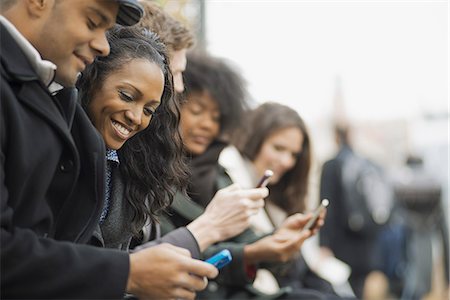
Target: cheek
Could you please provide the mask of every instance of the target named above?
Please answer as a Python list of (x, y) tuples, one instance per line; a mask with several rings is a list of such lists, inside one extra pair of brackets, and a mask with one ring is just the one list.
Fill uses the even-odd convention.
[(292, 159), (288, 168), (288, 169), (292, 169), (295, 165), (297, 161), (295, 158), (292, 158)]
[(214, 137), (218, 137), (220, 133), (220, 125), (219, 123), (215, 123), (215, 124), (212, 129), (213, 135)]
[(273, 147), (265, 147), (262, 152), (261, 154), (262, 162), (263, 160), (265, 164), (270, 164), (274, 161), (276, 160), (277, 154), (276, 156), (276, 151), (271, 148)]
[(182, 110), (181, 109), (180, 126), (181, 131), (185, 136), (194, 130), (197, 122), (198, 117), (194, 115), (186, 109)]
[(91, 120), (98, 129), (99, 117), (99, 112), (95, 104), (95, 101), (93, 101), (89, 104), (88, 109), (88, 115)]
[(140, 129), (138, 132), (142, 132), (144, 130), (148, 128), (151, 122), (151, 119), (144, 115), (144, 117), (141, 128)]
[(179, 130), (183, 138), (184, 137), (185, 137), (189, 127), (187, 123), (187, 119), (184, 116), (183, 112), (182, 111), (179, 126)]
[(110, 118), (108, 118), (109, 114), (107, 110), (104, 105), (105, 101), (103, 98), (96, 98), (91, 101), (88, 107), (88, 114), (94, 125), (98, 130), (103, 130)]

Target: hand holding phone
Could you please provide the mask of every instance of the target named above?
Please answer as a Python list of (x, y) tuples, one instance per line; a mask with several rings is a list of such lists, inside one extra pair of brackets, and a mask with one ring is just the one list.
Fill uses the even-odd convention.
[(272, 175), (273, 177), (273, 171), (271, 170), (265, 170), (264, 174), (263, 175), (260, 180), (256, 186), (256, 188), (266, 187), (271, 177)]
[(232, 257), (230, 252), (228, 249), (224, 249), (206, 260), (204, 261), (213, 265), (218, 269), (220, 269), (232, 261)]
[(315, 224), (317, 221), (319, 217), (321, 212), (329, 205), (329, 200), (327, 199), (323, 199), (320, 204), (313, 213), (313, 215), (311, 219), (306, 223), (302, 230), (308, 230), (312, 228)]

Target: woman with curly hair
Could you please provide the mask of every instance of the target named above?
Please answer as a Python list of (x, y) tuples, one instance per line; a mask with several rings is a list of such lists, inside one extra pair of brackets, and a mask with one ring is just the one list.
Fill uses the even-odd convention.
[[(164, 46), (158, 40), (155, 35), (144, 29), (115, 27), (108, 34), (111, 51), (109, 56), (97, 60), (87, 68), (78, 81), (81, 101), (94, 125), (104, 139), (107, 149), (107, 173), (105, 201), (98, 225), (91, 240), (92, 244), (109, 248), (129, 250), (132, 239), (148, 241), (154, 240), (135, 249), (140, 250), (164, 242), (187, 249), (192, 257), (200, 257), (200, 251), (211, 244), (239, 233), (249, 226), (248, 217), (264, 204), (262, 197), (267, 196), (267, 189), (249, 190), (245, 191), (237, 187), (222, 190), (213, 200), (205, 212), (186, 226), (173, 231), (160, 239), (157, 218), (172, 202), (175, 194), (185, 194), (188, 173), (183, 157), (181, 137), (178, 131), (179, 117), (178, 104), (174, 97), (172, 76)], [(179, 268), (175, 267), (165, 269), (173, 273), (171, 280), (176, 281)], [(140, 236), (144, 228), (152, 228), (151, 236)], [(197, 290), (189, 286), (184, 286), (184, 290)], [(191, 274), (198, 274), (195, 269)]]
[[(170, 204), (174, 194), (173, 189), (183, 189), (186, 183), (187, 175), (186, 167), (182, 159), (181, 140), (177, 130), (179, 116), (177, 104), (173, 98), (172, 76), (169, 68), (164, 46), (159, 42), (154, 34), (139, 29), (116, 26), (108, 33), (107, 37), (111, 52), (108, 56), (97, 59), (85, 69), (77, 83), (81, 102), (93, 124), (103, 138), (106, 148), (106, 182), (98, 184), (105, 187), (103, 209), (89, 244), (113, 249), (111, 251), (129, 250), (130, 242), (141, 230), (144, 224), (155, 221), (158, 213)], [(154, 243), (142, 251), (136, 251), (129, 255), (130, 259), (129, 272), (142, 279), (148, 285), (146, 293), (142, 294), (135, 282), (128, 282), (127, 291), (143, 298), (182, 298), (193, 299), (196, 291), (205, 288), (203, 276), (214, 277), (217, 271), (208, 264), (192, 259), (189, 251), (171, 245)], [(195, 239), (184, 228), (174, 235), (181, 238), (180, 244), (186, 249), (198, 249)], [(104, 170), (91, 170), (85, 177)]]
[[(112, 233), (102, 236), (106, 246), (127, 249), (131, 236), (137, 234), (148, 220), (155, 221), (158, 213), (170, 204), (174, 194), (173, 189), (184, 189), (188, 175), (185, 163), (182, 159), (181, 140), (177, 130), (179, 116), (177, 104), (173, 98), (173, 90), (172, 77), (164, 47), (152, 33), (134, 29), (116, 27), (107, 35), (112, 49), (108, 56), (97, 60), (86, 68), (77, 84), (80, 92), (81, 101), (94, 125), (103, 137), (107, 150), (107, 183), (104, 207), (99, 223), (103, 233)], [(121, 225), (113, 216), (117, 213), (121, 214)], [(123, 197), (127, 201), (113, 201), (118, 197)]]

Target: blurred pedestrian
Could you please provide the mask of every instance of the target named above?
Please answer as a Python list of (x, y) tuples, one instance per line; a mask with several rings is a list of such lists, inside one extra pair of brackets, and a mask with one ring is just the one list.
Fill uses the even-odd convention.
[(323, 229), (320, 235), (320, 245), (330, 250), (336, 257), (349, 265), (352, 269), (349, 281), (357, 297), (362, 297), (366, 278), (369, 273), (380, 269), (379, 260), (379, 235), (384, 224), (388, 221), (393, 201), (392, 191), (380, 167), (369, 160), (358, 155), (354, 152), (350, 145), (348, 127), (336, 127), (336, 141), (339, 146), (339, 151), (335, 158), (323, 163), (320, 187), (320, 199), (329, 199), (330, 205)]

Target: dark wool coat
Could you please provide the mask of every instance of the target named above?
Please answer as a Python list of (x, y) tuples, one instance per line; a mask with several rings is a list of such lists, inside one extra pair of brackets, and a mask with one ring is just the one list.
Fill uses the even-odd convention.
[(117, 250), (110, 250), (84, 245), (88, 241), (99, 218), (104, 199), (104, 175), (105, 153), (103, 141), (76, 100), (76, 89), (67, 89), (59, 93), (57, 98), (51, 96), (32, 68), (21, 50), (7, 30), (0, 24), (1, 93), (0, 102), (0, 166), (1, 236), (1, 298), (109, 298), (121, 298), (125, 289), (129, 266), (128, 254)]

